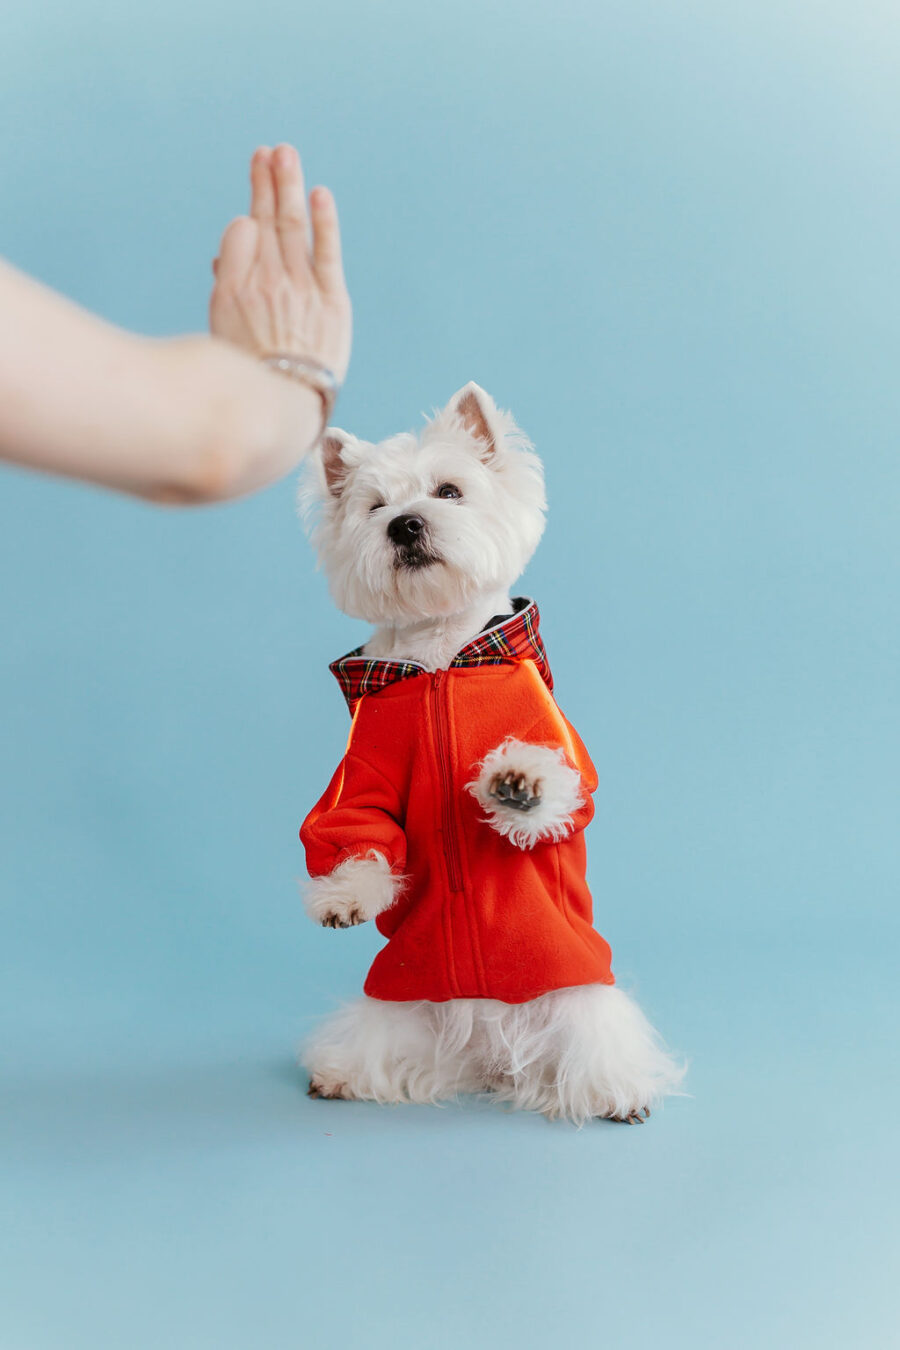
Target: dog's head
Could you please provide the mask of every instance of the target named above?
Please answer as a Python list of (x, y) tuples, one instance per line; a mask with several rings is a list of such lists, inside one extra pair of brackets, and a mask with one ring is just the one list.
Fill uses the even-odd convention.
[(396, 624), (454, 614), (485, 595), (508, 589), (521, 573), (535, 550), (543, 529), (545, 504), (542, 466), (526, 437), (481, 388), (470, 382), (427, 424), (420, 435), (400, 434), (374, 445), (337, 429), (329, 429), (311, 460), (301, 497), (304, 507), (319, 508), (312, 536), (337, 604), (348, 614), (379, 624)]

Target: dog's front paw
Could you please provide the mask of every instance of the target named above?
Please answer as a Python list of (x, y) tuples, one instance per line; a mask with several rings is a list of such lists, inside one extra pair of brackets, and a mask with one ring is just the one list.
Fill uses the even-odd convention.
[(342, 904), (334, 904), (330, 905), (327, 912), (323, 914), (320, 921), (323, 927), (340, 928), (345, 928), (358, 925), (366, 921), (367, 917), (357, 904), (352, 903), (348, 905)]
[(534, 778), (515, 769), (509, 769), (504, 772), (495, 774), (488, 785), (488, 795), (502, 805), (518, 811), (530, 811), (540, 805), (542, 798), (541, 794), (542, 782), (541, 778)]
[(312, 919), (323, 926), (334, 928), (347, 928), (373, 919), (394, 902), (403, 880), (393, 874), (387, 860), (379, 853), (372, 851), (366, 856), (347, 859), (328, 876), (314, 878), (306, 885), (305, 902), (307, 911)]
[(529, 849), (541, 842), (562, 840), (571, 831), (573, 814), (583, 804), (584, 796), (580, 772), (567, 761), (562, 748), (523, 742), (510, 738), (490, 752), (476, 769), (476, 776), (466, 787), (483, 808), (486, 822), (518, 848)]

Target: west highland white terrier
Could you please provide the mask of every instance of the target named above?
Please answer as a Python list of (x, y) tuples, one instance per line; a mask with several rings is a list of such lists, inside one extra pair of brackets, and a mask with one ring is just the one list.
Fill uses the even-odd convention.
[(365, 981), (365, 996), (342, 1008), (313, 1033), (303, 1050), (312, 1097), (433, 1102), (463, 1093), (489, 1091), (495, 1098), (581, 1124), (591, 1117), (640, 1122), (663, 1097), (678, 1090), (683, 1074), (636, 1003), (613, 982), (608, 945), (592, 926), (592, 904), (585, 878), (585, 831), (598, 778), (584, 745), (556, 705), (535, 602), (509, 594), (542, 537), (545, 503), (542, 464), (513, 419), (473, 382), (461, 389), (418, 435), (400, 434), (374, 445), (332, 428), (313, 457), (302, 498), (317, 517), (313, 538), (339, 608), (377, 626), (368, 643), (332, 665), (353, 714), (349, 743), (330, 785), (300, 829), (310, 875), (305, 904), (315, 922), (338, 929), (373, 919), (386, 940)]

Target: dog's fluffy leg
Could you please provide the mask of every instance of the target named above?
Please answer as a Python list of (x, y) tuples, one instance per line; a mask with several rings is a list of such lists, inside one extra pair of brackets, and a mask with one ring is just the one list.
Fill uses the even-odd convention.
[(516, 1005), (494, 1004), (486, 1008), (482, 1029), (485, 1059), (491, 1066), (495, 1095), (520, 1107), (540, 1111), (552, 1118), (564, 1117), (580, 1125), (593, 1116), (632, 1121), (640, 1120), (666, 1096), (678, 1093), (686, 1068), (672, 1057), (636, 1003), (618, 987), (596, 984), (553, 991), (530, 1002)]
[(481, 805), (490, 826), (520, 849), (530, 849), (538, 842), (563, 839), (572, 829), (574, 814), (584, 802), (585, 794), (580, 773), (568, 762), (562, 749), (509, 738), (488, 754), (476, 769), (474, 778), (467, 785), (467, 789)]
[(387, 860), (373, 849), (367, 856), (347, 858), (330, 875), (314, 878), (307, 882), (304, 891), (304, 901), (308, 913), (315, 922), (332, 927), (349, 927), (372, 919), (393, 904), (403, 885), (403, 878), (393, 873)]
[(319, 1097), (375, 1100), (384, 1103), (407, 1102), (428, 1103), (479, 1090), (484, 1082), (469, 1046), (473, 1034), (474, 1000), (458, 1000), (445, 1004), (424, 1002), (391, 1002), (363, 997), (345, 1006), (314, 1031), (301, 1050), (300, 1060), (310, 1073), (309, 1095)]

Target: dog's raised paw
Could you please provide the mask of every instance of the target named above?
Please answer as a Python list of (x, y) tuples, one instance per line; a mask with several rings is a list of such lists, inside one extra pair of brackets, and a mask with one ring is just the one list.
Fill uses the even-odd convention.
[(494, 775), (489, 785), (488, 792), (489, 796), (502, 806), (519, 811), (526, 812), (540, 805), (542, 798), (541, 792), (542, 782), (540, 778), (529, 779), (527, 775), (512, 769)]
[(387, 860), (373, 849), (365, 856), (347, 858), (329, 874), (311, 878), (305, 888), (305, 901), (307, 912), (316, 923), (334, 929), (356, 926), (376, 917), (380, 912), (391, 905), (402, 884), (402, 878), (394, 875)]
[(322, 926), (333, 928), (345, 928), (358, 925), (366, 921), (366, 916), (358, 906), (354, 906), (345, 911), (333, 910), (323, 915), (320, 920)]

